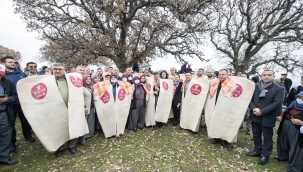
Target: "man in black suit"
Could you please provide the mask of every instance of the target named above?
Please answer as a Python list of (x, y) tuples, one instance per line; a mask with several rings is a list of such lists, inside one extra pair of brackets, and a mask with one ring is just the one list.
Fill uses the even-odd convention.
[(287, 103), (287, 107), (288, 106), (295, 100), (296, 100), (296, 95), (300, 93), (302, 90), (303, 92), (303, 75), (301, 78), (301, 85), (300, 85), (297, 87), (295, 87), (291, 88), (291, 89), (286, 99)]
[(280, 82), (282, 84), (285, 86), (287, 93), (288, 94), (292, 85), (292, 80), (288, 78), (287, 79), (287, 74), (286, 73), (282, 73), (281, 75)]
[[(250, 115), (249, 119), (250, 119), (252, 123), (252, 127), (254, 143), (254, 151), (245, 153), (248, 156), (253, 156), (260, 157), (257, 163), (263, 165), (267, 163), (272, 152), (273, 146), (273, 142), (272, 138), (273, 134), (273, 128), (276, 122), (276, 110), (282, 105), (284, 98), (284, 88), (274, 84), (274, 72), (271, 70), (264, 70), (261, 77), (261, 81), (256, 84), (255, 90), (251, 101), (249, 107), (250, 111)], [(262, 132), (264, 137), (264, 142), (262, 147), (262, 136), (261, 138)]]

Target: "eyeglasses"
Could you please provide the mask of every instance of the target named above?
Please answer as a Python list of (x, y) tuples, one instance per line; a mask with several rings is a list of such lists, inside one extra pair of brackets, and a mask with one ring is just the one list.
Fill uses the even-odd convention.
[(57, 71), (55, 70), (61, 71), (65, 69), (60, 68), (53, 68), (53, 71)]
[(37, 66), (28, 66), (31, 68), (37, 68)]

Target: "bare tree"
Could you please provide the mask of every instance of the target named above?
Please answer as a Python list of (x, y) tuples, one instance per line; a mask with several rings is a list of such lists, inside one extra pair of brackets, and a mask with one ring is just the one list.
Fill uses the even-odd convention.
[(210, 40), (217, 50), (222, 56), (236, 71), (245, 72), (249, 74), (255, 73), (262, 67), (279, 66), (292, 73), (302, 62), (302, 58), (295, 54), (299, 53), (295, 49), (303, 43), (302, 31), (303, 29), (303, 2), (299, 0), (270, 0), (266, 1), (262, 0), (223, 0), (213, 4), (210, 10), (215, 11), (210, 18), (214, 21), (209, 24), (210, 32)]
[[(136, 62), (149, 61), (157, 57), (162, 57), (167, 54), (171, 54), (178, 60), (183, 61), (183, 56), (188, 56), (198, 58), (204, 61), (203, 54), (198, 47), (203, 43), (200, 34), (205, 24), (204, 15), (201, 11), (213, 0), (105, 0), (38, 0), (34, 1), (30, 0), (13, 0), (16, 13), (20, 13), (29, 30), (37, 30), (41, 35), (41, 39), (47, 40), (47, 44), (42, 48), (43, 58), (47, 59), (51, 58), (57, 60), (69, 58), (76, 61), (82, 57), (81, 63), (88, 64), (100, 59), (102, 64), (107, 59), (112, 61), (122, 70)], [(60, 54), (53, 56), (53, 53), (43, 53), (50, 52), (54, 48), (54, 44)]]
[(22, 56), (21, 57), (21, 53), (12, 49), (10, 49), (1, 45), (0, 46), (0, 57), (9, 56), (11, 56), (15, 58), (16, 60), (20, 60)]

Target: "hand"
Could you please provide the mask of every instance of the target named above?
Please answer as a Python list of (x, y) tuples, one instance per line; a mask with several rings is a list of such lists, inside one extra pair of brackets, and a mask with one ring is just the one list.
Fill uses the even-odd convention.
[(181, 103), (179, 103), (178, 102), (177, 107), (180, 107)]
[(262, 114), (259, 108), (254, 108), (253, 110), (253, 114), (257, 116), (261, 116)]
[(87, 113), (88, 115), (88, 109), (86, 108), (84, 110), (86, 115)]
[(158, 91), (160, 90), (159, 87), (154, 88)]
[(278, 116), (277, 119), (277, 121), (281, 122), (282, 121), (282, 117), (280, 116)]
[(6, 94), (4, 98), (0, 98), (0, 102), (3, 103), (7, 102), (8, 98)]
[(159, 91), (154, 91), (154, 95), (155, 93), (157, 96), (158, 92)]
[(146, 107), (148, 105), (148, 101), (146, 101)]
[(300, 121), (302, 120), (292, 118), (291, 121), (293, 124), (298, 125), (303, 125), (303, 121)]

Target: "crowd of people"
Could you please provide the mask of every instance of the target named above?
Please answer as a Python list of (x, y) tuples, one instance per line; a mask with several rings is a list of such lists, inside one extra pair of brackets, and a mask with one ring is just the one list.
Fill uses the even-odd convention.
[[(16, 135), (15, 122), (17, 115), (20, 119), (24, 139), (29, 142), (35, 142), (36, 139), (32, 136), (32, 129), (24, 114), (18, 98), (18, 94), (16, 90), (17, 82), (27, 77), (33, 77), (39, 75), (55, 75), (57, 86), (65, 104), (67, 106), (69, 97), (65, 75), (67, 73), (78, 73), (82, 75), (82, 79), (85, 110), (84, 112), (89, 132), (81, 137), (70, 140), (67, 143), (69, 151), (73, 154), (77, 152), (77, 143), (84, 145), (88, 139), (94, 137), (94, 133), (98, 131), (102, 132), (102, 125), (96, 113), (95, 101), (101, 99), (105, 94), (106, 85), (112, 85), (112, 94), (115, 100), (118, 87), (130, 87), (132, 96), (127, 122), (125, 128), (133, 131), (142, 130), (145, 126), (145, 118), (146, 108), (150, 100), (154, 100), (157, 105), (157, 99), (161, 93), (162, 86), (159, 79), (171, 79), (173, 82), (173, 96), (171, 106), (173, 117), (171, 120), (172, 125), (179, 125), (180, 121), (180, 110), (183, 97), (188, 89), (189, 83), (194, 79), (208, 79), (211, 84), (209, 91), (209, 96), (213, 96), (217, 99), (220, 92), (228, 93), (227, 84), (231, 82), (233, 77), (241, 77), (249, 79), (247, 75), (240, 72), (234, 73), (227, 69), (222, 69), (218, 71), (208, 70), (205, 73), (202, 67), (195, 71), (185, 62), (178, 71), (175, 67), (171, 67), (169, 72), (165, 70), (159, 72), (146, 69), (140, 71), (137, 64), (132, 68), (128, 68), (122, 72), (117, 68), (110, 67), (98, 68), (94, 71), (86, 67), (81, 66), (65, 68), (64, 64), (58, 63), (54, 63), (48, 67), (44, 66), (38, 71), (38, 65), (34, 62), (28, 62), (25, 69), (22, 71), (19, 63), (12, 57), (6, 56), (1, 58), (0, 73), (0, 159), (0, 164), (13, 165), (18, 162), (10, 159), (10, 153), (17, 151), (16, 142)], [(284, 73), (281, 78), (275, 80), (275, 76), (273, 70), (264, 70), (262, 74), (250, 77), (250, 80), (255, 83), (255, 89), (249, 107), (242, 107), (247, 110), (244, 118), (247, 128), (247, 134), (253, 134), (254, 145), (254, 150), (245, 155), (255, 157), (259, 157), (257, 163), (263, 165), (268, 162), (273, 149), (273, 128), (276, 124), (276, 118), (280, 122), (277, 145), (278, 155), (275, 159), (282, 161), (288, 161), (289, 166), (288, 171), (303, 171), (303, 92), (302, 90), (303, 80), (302, 76), (300, 86), (291, 88), (292, 82)], [(211, 138), (211, 144), (215, 144), (223, 142), (227, 150), (232, 150), (232, 144), (220, 138)], [(64, 154), (65, 145), (61, 145), (55, 152), (55, 157), (60, 157)], [(154, 82), (152, 89), (147, 89), (146, 79), (153, 76)], [(162, 127), (162, 122), (156, 121), (156, 126)], [(282, 113), (282, 104), (288, 105)], [(184, 73), (184, 79), (180, 76)]]

